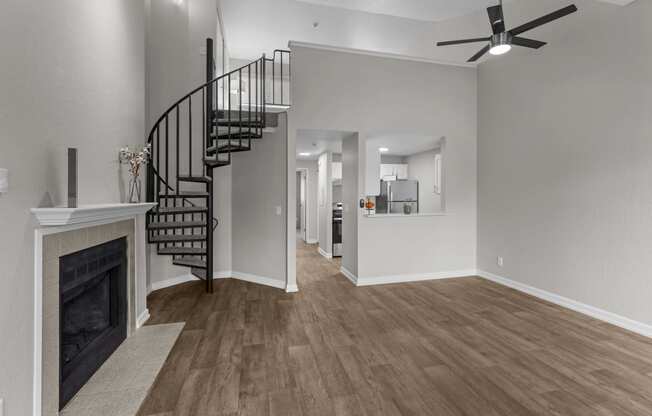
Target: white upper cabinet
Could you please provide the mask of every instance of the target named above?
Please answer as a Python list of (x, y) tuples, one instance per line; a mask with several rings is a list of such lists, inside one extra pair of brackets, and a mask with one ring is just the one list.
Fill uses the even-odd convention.
[(400, 180), (404, 179), (408, 179), (408, 164), (380, 164), (380, 179), (393, 179), (395, 178)]
[(333, 181), (337, 181), (342, 179), (342, 163), (340, 162), (333, 162), (332, 165), (332, 179)]

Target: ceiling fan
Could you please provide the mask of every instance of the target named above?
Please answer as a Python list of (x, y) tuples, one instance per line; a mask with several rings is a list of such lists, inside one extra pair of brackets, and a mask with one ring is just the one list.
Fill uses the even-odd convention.
[(487, 8), (488, 13), (493, 32), (493, 35), (488, 37), (440, 42), (436, 46), (445, 46), (472, 43), (481, 42), (490, 42), (467, 62), (475, 62), (488, 52), (493, 55), (501, 55), (510, 51), (513, 45), (536, 49), (540, 48), (546, 44), (545, 42), (519, 37), (518, 35), (578, 11), (578, 9), (575, 5), (571, 5), (507, 31), (506, 30), (503, 11), (502, 0), (500, 0), (499, 5)]

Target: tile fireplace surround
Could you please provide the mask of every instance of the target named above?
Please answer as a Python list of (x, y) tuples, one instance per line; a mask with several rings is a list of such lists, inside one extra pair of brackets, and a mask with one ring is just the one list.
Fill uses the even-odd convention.
[(64, 208), (40, 208), (31, 210), (41, 225), (35, 232), (35, 290), (34, 361), (34, 416), (58, 416), (59, 398), (59, 269), (60, 257), (123, 237), (127, 237), (127, 337), (131, 336), (149, 317), (146, 307), (146, 252), (145, 213), (155, 204), (114, 204), (110, 205), (89, 206), (72, 209)]

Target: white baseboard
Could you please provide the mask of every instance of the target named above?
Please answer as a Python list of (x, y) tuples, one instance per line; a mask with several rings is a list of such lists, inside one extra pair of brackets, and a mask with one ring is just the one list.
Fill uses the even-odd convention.
[(610, 312), (537, 288), (488, 272), (479, 269), (476, 274), (483, 278), (528, 294), (541, 299), (592, 317), (631, 331), (644, 336), (652, 338), (652, 326), (614, 313)]
[(422, 281), (455, 278), (471, 276), (476, 276), (476, 269), (467, 269), (469, 270), (450, 271), (416, 274), (394, 275), (367, 277), (348, 276), (343, 272), (353, 283), (352, 277), (355, 279), (354, 285), (359, 286), (379, 285), (386, 284), (405, 283)]
[(355, 285), (357, 286), (357, 284), (358, 278), (351, 272), (343, 266), (340, 267), (340, 272), (349, 280)]
[(285, 280), (279, 280), (267, 277), (260, 276), (252, 274), (233, 271), (231, 277), (236, 279), (259, 284), (273, 287), (285, 290), (286, 288), (286, 284)]
[(193, 276), (193, 275), (189, 273), (183, 275), (161, 281), (151, 283), (151, 284), (148, 290), (148, 294), (153, 291), (161, 289), (191, 281), (197, 280), (197, 277)]
[[(218, 271), (213, 274), (214, 279), (221, 279), (232, 278), (286, 290), (286, 282), (271, 278), (235, 271)], [(149, 294), (153, 291), (173, 286), (191, 281), (198, 281), (197, 277), (191, 274), (185, 274), (180, 276), (162, 281), (153, 283), (148, 291)]]
[(146, 322), (150, 317), (149, 310), (145, 309), (138, 317), (136, 321), (136, 329), (141, 328)]
[(314, 239), (308, 238), (306, 241), (307, 244), (316, 244), (318, 243), (318, 239)]
[(319, 254), (320, 254), (324, 257), (328, 259), (332, 259), (332, 253), (329, 253), (320, 248), (319, 246), (318, 250)]
[(295, 283), (294, 285), (287, 285), (285, 289), (286, 293), (295, 293), (299, 291), (298, 287)]

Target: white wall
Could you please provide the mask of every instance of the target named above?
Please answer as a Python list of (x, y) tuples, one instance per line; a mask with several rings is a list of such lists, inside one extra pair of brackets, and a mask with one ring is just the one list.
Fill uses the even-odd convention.
[(0, 167), (10, 169), (10, 193), (0, 196), (0, 336), (0, 395), (5, 401), (5, 415), (30, 415), (32, 411), (34, 259), (34, 222), (29, 211), (34, 206), (64, 203), (66, 191), (66, 147), (79, 147), (79, 200), (81, 204), (119, 202), (124, 196), (124, 183), (119, 176), (117, 152), (122, 145), (143, 141), (145, 124), (144, 105), (144, 15), (142, 3), (127, 0), (103, 1), (99, 0), (46, 2), (34, 0), (5, 0), (0, 18), (0, 125)]
[[(292, 59), (293, 76), (292, 80), (293, 106), (291, 112), (290, 146), (294, 144), (297, 129), (324, 129), (359, 132), (360, 148), (365, 149), (366, 137), (376, 132), (391, 131), (447, 138), (448, 215), (435, 217), (423, 217), (371, 219), (363, 216), (363, 211), (358, 209), (358, 275), (364, 277), (390, 275), (416, 274), (420, 275), (462, 270), (474, 269), (476, 262), (476, 202), (477, 74), (475, 69), (431, 64), (320, 50), (294, 46)], [(362, 152), (358, 160), (364, 168), (366, 155)], [(290, 194), (294, 199), (294, 188)]]
[(319, 156), (318, 163), (318, 223), (319, 247), (325, 254), (332, 254), (332, 179), (332, 152), (324, 152)]
[(357, 275), (358, 271), (358, 200), (362, 182), (363, 182), (362, 175), (364, 171), (359, 164), (359, 156), (362, 152), (360, 151), (358, 135), (354, 134), (344, 139), (342, 143), (343, 150), (342, 155), (342, 201), (343, 205), (342, 234), (342, 267), (352, 274)]
[[(287, 117), (284, 112), (278, 116), (279, 122), (274, 133), (264, 133), (264, 138), (253, 141), (252, 151), (233, 154), (232, 211), (233, 232), (232, 241), (232, 257), (233, 271), (242, 274), (253, 275), (267, 279), (270, 283), (279, 287), (285, 287), (286, 277), (286, 234), (287, 218), (285, 214), (288, 206), (294, 206), (294, 195), (291, 204), (287, 204), (286, 176), (287, 126)], [(295, 239), (294, 216), (289, 224)], [(281, 214), (277, 214), (277, 207), (281, 207)], [(295, 177), (292, 173), (291, 178), (295, 184)]]
[(308, 243), (314, 243), (318, 242), (318, 165), (316, 160), (296, 160), (296, 169), (307, 169), (308, 174), (307, 181), (307, 212), (308, 214), (307, 223)]
[[(564, 41), (548, 45), (541, 52), (510, 56), (481, 65), (479, 76), (479, 215), (478, 264), (481, 269), (648, 324), (652, 324), (651, 279), (652, 191), (652, 117), (652, 1), (639, 1), (623, 8), (594, 2), (579, 1), (580, 12)], [(496, 256), (504, 256), (504, 268), (496, 267)]]
[(408, 178), (412, 180), (419, 180), (419, 213), (431, 213), (441, 211), (441, 195), (435, 192), (435, 156), (440, 153), (440, 149), (432, 150), (408, 156), (405, 161), (408, 165)]

